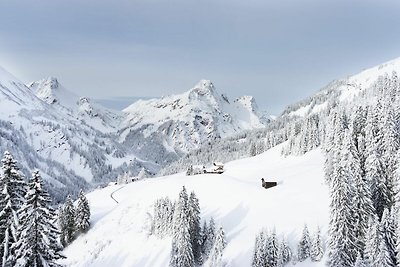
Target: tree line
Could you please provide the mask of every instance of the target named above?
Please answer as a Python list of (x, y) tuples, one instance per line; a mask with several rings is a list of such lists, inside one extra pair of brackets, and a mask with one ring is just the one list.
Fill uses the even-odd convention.
[[(57, 267), (61, 266), (57, 261), (65, 257), (60, 252), (67, 243), (63, 242), (63, 237), (64, 229), (57, 224), (61, 217), (57, 217), (56, 212), (52, 206), (52, 200), (43, 185), (43, 181), (38, 170), (35, 170), (27, 183), (20, 171), (17, 163), (9, 152), (6, 151), (2, 160), (2, 172), (0, 176), (0, 261), (1, 267), (12, 267), (10, 266), (23, 267), (33, 266), (40, 267)], [(90, 210), (86, 199), (82, 193), (81, 193), (76, 212), (74, 214), (77, 223), (74, 224), (75, 234), (88, 230), (89, 224)], [(60, 210), (64, 210), (65, 206)]]

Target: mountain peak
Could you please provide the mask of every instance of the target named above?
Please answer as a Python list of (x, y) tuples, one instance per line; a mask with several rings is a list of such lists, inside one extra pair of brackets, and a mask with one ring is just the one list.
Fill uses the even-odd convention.
[(75, 105), (76, 101), (79, 99), (78, 96), (67, 90), (61, 85), (56, 77), (48, 77), (35, 82), (31, 82), (28, 86), (34, 93), (37, 97), (41, 99), (45, 102), (49, 104), (53, 104), (57, 103), (66, 107), (70, 108)]
[(204, 80), (200, 80), (190, 91), (199, 95), (214, 94), (216, 90), (213, 84), (210, 80), (208, 80), (202, 79)]

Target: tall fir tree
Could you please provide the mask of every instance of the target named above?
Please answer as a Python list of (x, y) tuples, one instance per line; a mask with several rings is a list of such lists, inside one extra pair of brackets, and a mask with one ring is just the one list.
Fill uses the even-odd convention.
[(90, 227), (90, 214), (91, 216), (89, 203), (88, 201), (82, 190), (81, 190), (79, 194), (77, 205), (75, 212), (75, 231), (77, 231), (77, 233), (83, 233), (87, 232)]
[(26, 202), (19, 212), (20, 220), (20, 234), (18, 242), (15, 245), (16, 267), (57, 267), (62, 266), (55, 262), (62, 257), (59, 251), (61, 249), (58, 242), (58, 235), (59, 233), (56, 227), (53, 223), (54, 211), (51, 207), (51, 200), (49, 195), (43, 187), (39, 171), (33, 171), (31, 180), (28, 185), (28, 189), (26, 196)]
[(357, 253), (363, 253), (365, 245), (365, 238), (368, 227), (368, 220), (375, 212), (372, 200), (370, 183), (365, 179), (362, 167), (362, 154), (358, 149), (356, 143), (358, 141), (355, 130), (354, 128), (347, 130), (343, 144), (343, 149), (346, 153), (346, 157), (344, 163), (344, 171), (348, 173), (350, 180), (349, 182), (354, 184), (354, 194), (352, 199), (355, 213), (354, 218), (355, 233), (356, 239), (355, 238)]
[(324, 254), (323, 245), (320, 228), (318, 227), (316, 232), (314, 236), (311, 241), (311, 243), (310, 256), (312, 261), (317, 262), (321, 261), (321, 258), (322, 260)]
[(209, 267), (224, 267), (223, 256), (223, 252), (227, 244), (225, 236), (225, 232), (221, 226), (217, 232), (214, 244), (210, 254), (209, 261)]
[(355, 219), (354, 216), (355, 209), (353, 199), (354, 193), (355, 191), (353, 177), (354, 174), (349, 167), (349, 160), (352, 156), (348, 144), (351, 137), (350, 131), (346, 130), (342, 146), (340, 151), (336, 151), (337, 157), (341, 159), (337, 166), (335, 175), (331, 182), (330, 191), (331, 198), (330, 211), (329, 238), (329, 244), (328, 265), (333, 267), (344, 266), (350, 266), (354, 264), (358, 252), (357, 243), (357, 237), (354, 228)]
[(15, 161), (10, 153), (6, 151), (2, 160), (2, 175), (0, 181), (1, 190), (0, 193), (0, 240), (1, 244), (0, 249), (2, 266), (12, 266), (15, 262), (15, 254), (12, 247), (13, 247), (19, 238), (19, 224), (18, 211), (25, 202), (26, 184), (21, 175), (17, 166), (17, 162)]
[(208, 231), (208, 225), (206, 220), (204, 220), (201, 232), (201, 251), (204, 255), (205, 253), (205, 243), (207, 239)]
[(262, 267), (266, 266), (267, 253), (266, 250), (266, 238), (264, 231), (261, 231), (257, 236), (256, 238), (254, 252), (253, 254), (252, 267)]
[(170, 266), (175, 267), (193, 267), (195, 263), (193, 254), (190, 231), (189, 209), (188, 202), (188, 195), (184, 186), (180, 193), (178, 201), (176, 204), (174, 215), (174, 231), (170, 264)]
[(199, 201), (194, 192), (191, 192), (188, 202), (189, 210), (189, 219), (190, 231), (191, 241), (193, 252), (193, 254), (196, 264), (201, 265), (203, 262), (201, 244), (201, 236), (200, 213), (200, 208)]
[(284, 238), (283, 237), (279, 246), (278, 255), (278, 266), (280, 267), (284, 266), (288, 263), (290, 262), (292, 256), (292, 252), (286, 239)]
[(60, 233), (60, 239), (63, 246), (66, 246), (72, 242), (75, 236), (76, 231), (75, 214), (76, 214), (75, 210), (71, 196), (67, 196), (67, 198), (65, 202), (61, 208), (59, 210), (58, 218)]
[(214, 244), (215, 240), (216, 233), (215, 222), (213, 218), (211, 218), (208, 225), (208, 229), (206, 238), (203, 244), (203, 249), (205, 256), (205, 258), (209, 258), (208, 257)]
[(310, 257), (310, 250), (311, 246), (310, 237), (307, 225), (305, 225), (303, 229), (303, 232), (300, 240), (298, 246), (298, 260), (301, 262), (305, 260)]
[(268, 237), (266, 241), (267, 242), (266, 247), (266, 258), (267, 266), (276, 267), (278, 264), (278, 254), (279, 246), (277, 238), (275, 228)]
[(365, 170), (366, 180), (370, 182), (372, 198), (374, 207), (379, 219), (382, 217), (384, 209), (390, 207), (391, 199), (390, 193), (387, 182), (384, 163), (382, 161), (383, 137), (382, 130), (380, 126), (380, 118), (382, 110), (380, 102), (375, 106), (370, 108), (367, 115), (366, 130), (366, 155)]

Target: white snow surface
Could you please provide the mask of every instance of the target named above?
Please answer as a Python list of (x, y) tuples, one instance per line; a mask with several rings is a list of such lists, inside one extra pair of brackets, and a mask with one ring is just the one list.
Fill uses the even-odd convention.
[[(103, 267), (103, 266), (148, 267), (168, 266), (171, 247), (171, 238), (160, 239), (149, 234), (153, 205), (156, 199), (167, 196), (175, 200), (184, 185), (189, 192), (194, 190), (200, 201), (202, 219), (215, 218), (217, 224), (225, 228), (228, 244), (224, 252), (224, 260), (232, 267), (250, 267), (256, 234), (263, 228), (271, 229), (276, 228), (279, 237), (286, 236), (290, 243), (292, 250), (295, 250), (305, 222), (313, 233), (319, 225), (325, 237), (327, 229), (329, 204), (327, 187), (324, 183), (323, 172), (323, 156), (320, 150), (311, 151), (300, 157), (291, 156), (284, 158), (280, 153), (282, 146), (280, 145), (258, 156), (230, 162), (225, 165), (226, 172), (220, 175), (209, 174), (186, 176), (182, 173), (170, 176), (155, 178), (132, 183), (125, 186), (111, 186), (97, 190), (87, 195), (92, 212), (92, 225), (88, 233), (81, 235), (63, 251), (68, 258), (62, 262), (68, 266)], [(278, 186), (267, 190), (261, 187), (261, 177), (269, 181), (278, 181)], [(316, 263), (306, 261), (296, 266), (324, 266), (324, 262)], [(120, 203), (112, 200), (110, 196), (114, 192), (113, 197)]]

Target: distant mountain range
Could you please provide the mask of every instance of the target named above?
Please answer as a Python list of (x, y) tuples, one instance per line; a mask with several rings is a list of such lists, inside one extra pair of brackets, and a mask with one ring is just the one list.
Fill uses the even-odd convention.
[(77, 96), (63, 87), (56, 78), (51, 77), (26, 85), (0, 67), (0, 153), (9, 149), (21, 164), (22, 171), (27, 175), (36, 167), (41, 170), (51, 192), (61, 199), (68, 193), (76, 193), (79, 188), (87, 188), (114, 180), (119, 173), (126, 172), (136, 175), (143, 167), (148, 175), (155, 175), (159, 169), (199, 146), (205, 142), (234, 135), (243, 131), (264, 127), (270, 121), (265, 115), (259, 112), (254, 98), (245, 96), (232, 101), (226, 96), (220, 95), (210, 81), (203, 80), (187, 92), (158, 99), (139, 100), (121, 111), (106, 108), (88, 98)]

